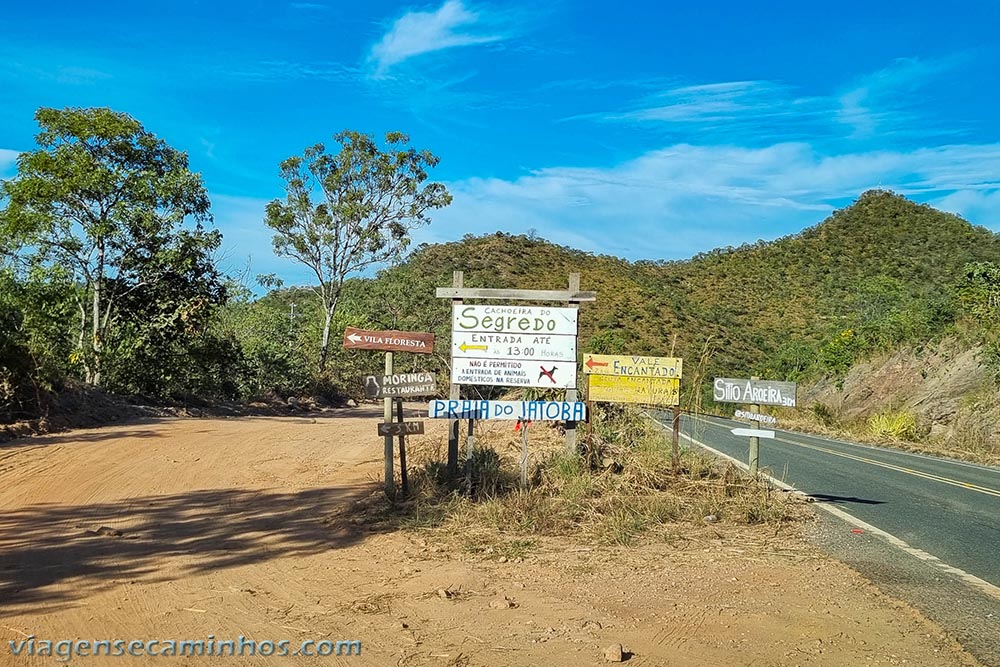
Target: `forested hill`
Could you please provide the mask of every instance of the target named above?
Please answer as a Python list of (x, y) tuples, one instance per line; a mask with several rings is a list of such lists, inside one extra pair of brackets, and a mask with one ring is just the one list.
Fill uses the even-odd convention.
[(934, 337), (959, 317), (956, 289), (966, 276), (965, 266), (976, 261), (1000, 262), (1000, 236), (953, 216), (884, 191), (869, 191), (851, 205), (801, 233), (773, 241), (716, 250), (685, 261), (631, 263), (618, 258), (582, 252), (532, 238), (501, 233), (443, 244), (420, 246), (404, 263), (383, 272), (363, 290), (364, 297), (389, 305), (371, 324), (433, 330), (447, 338), (449, 302), (434, 298), (434, 287), (450, 285), (453, 270), (463, 270), (466, 287), (535, 288), (553, 289), (564, 286), (570, 272), (582, 273), (582, 289), (598, 291), (597, 303), (584, 305), (580, 320), (582, 350), (602, 353), (673, 354), (687, 358), (688, 376), (705, 357), (704, 373), (730, 373), (743, 376), (755, 371), (792, 380), (813, 371), (842, 372), (867, 349)]

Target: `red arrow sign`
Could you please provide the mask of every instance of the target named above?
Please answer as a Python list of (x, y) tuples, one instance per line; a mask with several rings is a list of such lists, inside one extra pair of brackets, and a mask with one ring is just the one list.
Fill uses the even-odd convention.
[(425, 354), (433, 353), (434, 339), (434, 333), (396, 331), (398, 330), (370, 331), (348, 327), (345, 331), (343, 346), (348, 349), (353, 349), (406, 352)]
[(605, 367), (609, 365), (607, 362), (596, 362), (590, 357), (588, 357), (585, 363), (589, 368), (600, 367)]

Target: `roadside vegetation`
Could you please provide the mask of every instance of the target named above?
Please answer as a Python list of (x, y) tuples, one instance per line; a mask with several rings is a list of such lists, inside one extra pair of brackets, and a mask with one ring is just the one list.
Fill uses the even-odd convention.
[(907, 409), (886, 409), (867, 416), (851, 417), (839, 414), (822, 403), (813, 403), (808, 410), (795, 413), (787, 412), (781, 420), (781, 428), (882, 446), (887, 446), (914, 452), (955, 458), (991, 465), (1000, 465), (1000, 435), (995, 427), (997, 416), (1000, 412), (1000, 400), (996, 397), (994, 388), (987, 392), (979, 391), (968, 394), (960, 401), (950, 420), (950, 427), (945, 435), (933, 435), (927, 425), (927, 419)]
[(589, 544), (628, 546), (651, 541), (683, 544), (714, 527), (739, 525), (768, 526), (778, 534), (810, 515), (801, 499), (747, 477), (739, 470), (697, 450), (681, 449), (679, 469), (673, 470), (670, 434), (638, 409), (597, 409), (593, 412), (594, 426), (590, 444), (582, 443), (583, 455), (567, 454), (561, 430), (536, 423), (529, 427), (532, 456), (528, 485), (522, 487), (519, 473), (520, 437), (509, 424), (502, 428), (484, 421), (477, 430), (470, 489), (467, 476), (449, 482), (440, 463), (447, 442), (435, 442), (410, 452), (412, 494), (394, 504), (378, 493), (346, 512), (354, 523), (432, 531), (443, 539), (455, 535), (467, 552), (494, 559), (516, 559), (529, 553), (541, 538), (567, 535)]
[(448, 205), (451, 197), (441, 183), (425, 182), (438, 157), (409, 147), (407, 135), (391, 131), (381, 143), (369, 135), (344, 130), (333, 137), (340, 147), (335, 153), (318, 144), (279, 165), (287, 196), (268, 203), (259, 223), (272, 231), (275, 254), (306, 265), (316, 275), (316, 284), (284, 290), (275, 276), (223, 276), (217, 255), (223, 236), (214, 228), (208, 192), (183, 151), (171, 147), (131, 116), (104, 108), (39, 109), (35, 116), (39, 129), (36, 148), (18, 155), (16, 176), (0, 182), (0, 424), (47, 417), (59, 394), (109, 392), (148, 401), (206, 402), (225, 400), (281, 399), (306, 395), (341, 401), (351, 395), (362, 358), (336, 354), (332, 339), (348, 324), (366, 324), (370, 303), (343, 303), (370, 266), (398, 259), (410, 242), (410, 230), (429, 221), (426, 211)]
[[(597, 290), (598, 300), (580, 310), (580, 348), (582, 352), (682, 356), (691, 370), (681, 383), (684, 408), (724, 414), (733, 407), (711, 402), (711, 377), (762, 377), (841, 387), (859, 363), (897, 350), (930, 348), (946, 340), (974, 351), (991, 384), (974, 388), (946, 414), (920, 415), (887, 401), (862, 415), (845, 416), (841, 409), (803, 404), (797, 414), (824, 428), (887, 441), (916, 440), (987, 457), (1000, 456), (1000, 442), (977, 423), (984, 409), (1000, 413), (989, 397), (1000, 381), (1000, 237), (984, 228), (886, 191), (871, 191), (815, 226), (781, 239), (713, 250), (684, 261), (630, 261), (550, 244), (536, 234), (497, 233), (410, 249), (410, 232), (451, 200), (443, 185), (427, 180), (438, 157), (410, 147), (405, 134), (388, 133), (383, 141), (348, 130), (335, 135), (336, 151), (319, 144), (277, 166), (286, 192), (261, 211), (260, 227), (273, 235), (275, 253), (312, 270), (315, 285), (285, 286), (275, 276), (225, 275), (219, 267), (220, 232), (213, 226), (209, 196), (183, 150), (169, 146), (135, 119), (108, 109), (39, 109), (37, 147), (20, 155), (16, 175), (0, 184), (0, 424), (44, 418), (65, 392), (109, 392), (145, 402), (206, 403), (316, 399), (327, 404), (361, 399), (360, 377), (381, 366), (370, 353), (343, 350), (339, 342), (346, 326), (431, 331), (444, 343), (450, 331), (450, 303), (433, 294), (461, 269), (467, 287), (553, 288), (578, 271), (585, 289)], [(397, 369), (437, 372), (440, 386), (448, 384), (448, 348), (441, 344), (431, 357), (399, 354)]]

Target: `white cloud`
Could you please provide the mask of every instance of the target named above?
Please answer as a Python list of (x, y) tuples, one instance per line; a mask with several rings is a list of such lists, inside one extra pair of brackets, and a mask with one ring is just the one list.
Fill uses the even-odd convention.
[(381, 76), (393, 66), (415, 56), (454, 47), (488, 43), (504, 39), (503, 35), (471, 32), (471, 27), (484, 23), (482, 15), (465, 7), (461, 0), (447, 0), (435, 11), (412, 11), (397, 19), (391, 28), (371, 50), (368, 60), (376, 66), (376, 76)]
[(762, 139), (776, 141), (826, 137), (868, 139), (886, 135), (903, 135), (917, 131), (925, 138), (928, 134), (945, 135), (946, 129), (932, 127), (925, 118), (921, 123), (919, 109), (927, 102), (927, 87), (942, 75), (966, 61), (963, 55), (936, 59), (897, 59), (885, 68), (858, 78), (848, 85), (817, 95), (804, 95), (791, 86), (775, 81), (759, 80), (719, 82), (706, 84), (668, 87), (654, 94), (645, 94), (624, 109), (579, 115), (571, 118), (618, 122), (659, 123), (705, 132), (712, 130), (723, 132), (732, 140), (733, 135), (740, 132), (757, 143)]
[(282, 81), (304, 79), (337, 82), (353, 82), (361, 77), (359, 69), (334, 62), (320, 61), (302, 62), (278, 60), (229, 64), (223, 69), (218, 70), (221, 74), (254, 81)]
[(901, 57), (885, 68), (861, 78), (839, 96), (836, 117), (839, 122), (850, 127), (855, 138), (871, 137), (890, 120), (898, 120), (902, 109), (913, 105), (912, 95), (932, 81), (937, 77), (961, 63), (963, 58), (958, 55), (949, 58), (925, 60)]
[[(906, 150), (824, 153), (805, 142), (783, 142), (760, 148), (674, 144), (611, 166), (558, 166), (539, 169), (515, 179), (471, 178), (446, 183), (455, 198), (450, 207), (432, 212), (433, 223), (414, 233), (416, 243), (454, 241), (465, 235), (497, 232), (524, 233), (532, 229), (551, 241), (587, 251), (638, 259), (679, 259), (716, 248), (784, 236), (820, 222), (835, 209), (844, 206), (870, 188), (889, 189), (965, 217), (968, 221), (1000, 231), (1000, 144), (968, 144)], [(216, 219), (225, 236), (223, 266), (231, 272), (240, 272), (252, 257), (251, 275), (276, 272), (290, 283), (307, 284), (312, 279), (301, 266), (272, 255), (269, 230), (263, 224), (264, 199), (212, 195)]]
[(930, 201), (933, 206), (942, 210), (955, 213), (977, 224), (988, 227), (994, 230), (1000, 230), (1000, 189), (995, 189), (991, 191), (977, 190), (964, 190), (958, 191), (941, 198)]
[(765, 115), (784, 115), (787, 105), (796, 101), (789, 94), (787, 87), (768, 81), (738, 81), (679, 87), (672, 88), (646, 99), (640, 108), (626, 112), (605, 114), (604, 118), (610, 120), (630, 120), (676, 122), (715, 122), (729, 120), (751, 113), (756, 116)]
[(16, 160), (19, 154), (19, 152), (15, 150), (0, 148), (0, 177), (11, 176), (14, 174), (16, 165)]
[(947, 146), (909, 151), (883, 151), (821, 155), (806, 143), (782, 143), (759, 149), (728, 146), (697, 146), (681, 144), (650, 152), (613, 167), (557, 167), (541, 169), (515, 180), (473, 178), (447, 184), (454, 195), (453, 205), (434, 214), (434, 223), (419, 234), (419, 241), (453, 240), (467, 233), (482, 234), (497, 230), (521, 234), (532, 228), (552, 241), (590, 251), (638, 258), (682, 258), (717, 247), (780, 237), (819, 222), (836, 207), (843, 206), (867, 189), (881, 187), (963, 214), (972, 222), (1000, 228), (1000, 144)]

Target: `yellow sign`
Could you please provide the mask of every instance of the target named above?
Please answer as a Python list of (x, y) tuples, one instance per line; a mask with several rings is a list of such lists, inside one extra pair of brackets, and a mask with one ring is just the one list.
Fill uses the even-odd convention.
[(657, 378), (680, 378), (682, 374), (682, 358), (650, 357), (626, 355), (607, 355), (585, 354), (583, 364), (585, 374)]
[(669, 406), (679, 405), (680, 391), (680, 379), (675, 377), (640, 377), (601, 375), (593, 374), (589, 376), (588, 399), (594, 401), (601, 401), (644, 404), (648, 405)]

